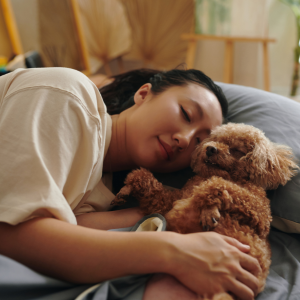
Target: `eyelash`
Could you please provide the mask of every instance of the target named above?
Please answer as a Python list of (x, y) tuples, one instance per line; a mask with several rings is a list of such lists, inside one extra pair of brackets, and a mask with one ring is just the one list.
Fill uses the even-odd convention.
[(181, 105), (180, 108), (181, 106), (181, 110), (184, 115), (184, 116), (188, 122), (192, 122), (191, 121), (187, 113)]
[[(181, 105), (180, 108), (181, 106), (181, 110), (185, 118), (188, 122), (192, 122), (191, 121), (187, 113)], [(200, 138), (196, 138), (196, 143), (198, 144), (202, 143), (201, 142)]]

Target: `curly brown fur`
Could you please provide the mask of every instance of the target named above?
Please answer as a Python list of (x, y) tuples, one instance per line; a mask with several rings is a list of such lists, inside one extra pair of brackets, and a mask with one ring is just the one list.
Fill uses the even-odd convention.
[[(198, 146), (193, 155), (191, 165), (196, 175), (187, 182), (183, 189), (172, 191), (166, 189), (153, 177), (152, 173), (144, 169), (136, 170), (129, 174), (125, 182), (125, 187), (121, 189), (115, 199), (114, 204), (121, 203), (130, 193), (139, 200), (140, 208), (144, 214), (159, 213), (165, 216), (168, 226), (168, 230), (184, 233), (199, 232), (211, 230), (237, 239), (243, 243), (250, 245), (251, 249), (249, 254), (258, 259), (262, 269), (262, 273), (259, 278), (263, 290), (271, 261), (271, 252), (267, 238), (270, 228), (271, 216), (270, 205), (265, 190), (278, 188), (279, 184), (283, 185), (295, 175), (298, 168), (293, 158), (291, 150), (286, 146), (274, 144), (266, 138), (263, 132), (249, 125), (230, 123), (217, 128), (212, 132), (210, 137), (206, 139)], [(230, 294), (214, 295), (213, 299), (235, 299)]]

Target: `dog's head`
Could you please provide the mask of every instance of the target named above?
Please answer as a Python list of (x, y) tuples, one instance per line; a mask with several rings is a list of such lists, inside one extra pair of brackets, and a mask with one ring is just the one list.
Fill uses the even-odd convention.
[(251, 182), (266, 189), (275, 189), (281, 184), (283, 185), (295, 175), (298, 168), (293, 157), (292, 151), (289, 147), (272, 143), (269, 139), (267, 139), (262, 131), (250, 125), (228, 123), (213, 130), (210, 137), (206, 139), (198, 146), (193, 155), (191, 165), (194, 171), (202, 177), (220, 176), (226, 179), (231, 179), (237, 182), (241, 182), (246, 181)]

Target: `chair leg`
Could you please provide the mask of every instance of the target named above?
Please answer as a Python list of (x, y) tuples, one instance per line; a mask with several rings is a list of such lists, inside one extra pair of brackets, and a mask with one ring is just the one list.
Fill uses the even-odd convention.
[(118, 58), (117, 56), (117, 62), (119, 70), (119, 73), (124, 73), (125, 71), (124, 63), (122, 57), (123, 56), (119, 56)]
[(189, 69), (193, 68), (194, 64), (195, 57), (196, 45), (196, 40), (191, 39), (188, 44), (187, 55), (186, 59), (187, 69)]
[(269, 57), (268, 48), (268, 44), (267, 42), (263, 42), (263, 63), (264, 81), (264, 88), (266, 91), (270, 91), (269, 73)]
[(223, 81), (226, 83), (233, 83), (233, 45), (234, 47), (233, 41), (229, 40), (227, 40), (225, 46), (224, 68)]
[(112, 72), (108, 62), (104, 62), (104, 68), (107, 76), (112, 76)]

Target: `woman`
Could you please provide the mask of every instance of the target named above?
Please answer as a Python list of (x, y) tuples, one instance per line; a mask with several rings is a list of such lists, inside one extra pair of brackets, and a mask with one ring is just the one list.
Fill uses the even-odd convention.
[(68, 281), (82, 283), (91, 283), (132, 274), (163, 273), (168, 275), (156, 275), (148, 282), (143, 299), (159, 299), (157, 293), (163, 298), (195, 299), (197, 294), (208, 294), (218, 291), (229, 291), (244, 299), (253, 299), (258, 289), (256, 276), (261, 270), (256, 260), (246, 254), (249, 249), (236, 240), (210, 232), (184, 235), (168, 232), (129, 233), (105, 231), (107, 229), (127, 227), (135, 224), (142, 216), (136, 208), (118, 211), (108, 211), (113, 196), (105, 186), (101, 173), (135, 168), (141, 166), (153, 171), (170, 172), (189, 166), (190, 156), (196, 145), (209, 135), (210, 131), (221, 123), (227, 108), (226, 100), (221, 91), (207, 76), (196, 70), (174, 70), (164, 73), (148, 70), (133, 71), (116, 77), (114, 82), (101, 90), (112, 117), (107, 114), (100, 94), (94, 85), (82, 74), (74, 70), (58, 68), (18, 70), (0, 78), (0, 163), (1, 167), (0, 180), (0, 253), (16, 260), (39, 272)]

